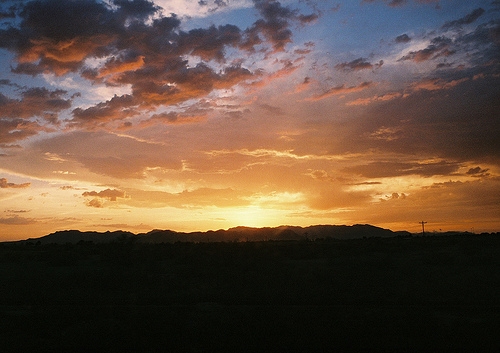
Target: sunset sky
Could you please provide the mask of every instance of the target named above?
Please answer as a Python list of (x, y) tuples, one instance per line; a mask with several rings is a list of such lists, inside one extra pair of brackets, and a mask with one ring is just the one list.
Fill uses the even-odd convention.
[(129, 0), (27, 1), (0, 1), (0, 240), (27, 239), (66, 229), (145, 232), (155, 229), (186, 231), (225, 229), (239, 225), (252, 226), (335, 224), (370, 224), (394, 230), (420, 231), (420, 221), (427, 221), (426, 230), (500, 231), (500, 1), (426, 0), (279, 1), (253, 0)]

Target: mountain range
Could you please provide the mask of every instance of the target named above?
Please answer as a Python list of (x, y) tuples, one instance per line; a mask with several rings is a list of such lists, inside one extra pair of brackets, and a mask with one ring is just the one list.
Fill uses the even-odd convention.
[(20, 242), (39, 242), (43, 244), (63, 244), (70, 243), (74, 244), (83, 241), (98, 243), (107, 243), (122, 240), (132, 240), (142, 243), (152, 243), (199, 242), (230, 242), (253, 241), (279, 241), (302, 240), (314, 240), (324, 238), (329, 238), (341, 240), (374, 237), (412, 236), (410, 232), (402, 231), (393, 231), (367, 224), (361, 225), (315, 225), (306, 227), (292, 226), (287, 226), (256, 228), (240, 226), (223, 230), (200, 232), (180, 232), (169, 230), (162, 230), (156, 229), (149, 232), (136, 234), (126, 231), (109, 231), (103, 232), (71, 230), (58, 231), (38, 238), (30, 238)]

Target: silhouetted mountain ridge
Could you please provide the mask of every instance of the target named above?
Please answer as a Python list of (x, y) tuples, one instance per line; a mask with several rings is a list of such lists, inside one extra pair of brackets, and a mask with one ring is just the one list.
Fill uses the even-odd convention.
[(104, 232), (71, 230), (58, 231), (39, 238), (30, 238), (22, 242), (38, 242), (42, 244), (57, 243), (61, 244), (70, 243), (74, 244), (83, 241), (88, 241), (96, 243), (106, 243), (120, 241), (132, 240), (142, 243), (152, 243), (199, 242), (223, 242), (246, 241), (270, 241), (313, 240), (322, 238), (345, 239), (353, 239), (367, 237), (381, 237), (410, 236), (411, 233), (404, 231), (394, 232), (390, 230), (366, 224), (357, 224), (352, 226), (342, 225), (315, 225), (306, 227), (294, 226), (285, 226), (257, 228), (240, 226), (223, 230), (212, 230), (204, 232), (183, 232), (155, 229), (149, 232), (136, 234), (126, 231), (108, 231)]

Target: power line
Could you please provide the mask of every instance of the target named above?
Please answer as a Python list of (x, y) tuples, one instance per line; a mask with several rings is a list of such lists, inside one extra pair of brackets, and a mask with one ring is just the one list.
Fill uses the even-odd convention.
[(428, 223), (425, 221), (420, 221), (422, 222), (418, 222), (422, 225), (422, 235), (425, 236), (425, 233), (424, 224)]

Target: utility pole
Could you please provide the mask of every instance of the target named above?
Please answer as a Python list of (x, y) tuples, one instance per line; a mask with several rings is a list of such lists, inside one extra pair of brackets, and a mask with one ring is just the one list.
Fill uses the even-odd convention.
[(418, 222), (422, 225), (422, 236), (425, 236), (425, 232), (424, 225), (425, 224), (428, 222), (420, 221), (422, 222)]

